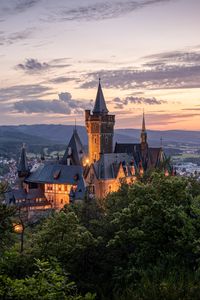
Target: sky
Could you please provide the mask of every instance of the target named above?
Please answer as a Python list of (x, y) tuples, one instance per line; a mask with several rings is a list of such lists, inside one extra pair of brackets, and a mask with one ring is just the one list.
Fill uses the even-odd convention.
[(0, 0), (0, 125), (35, 124), (49, 123), (56, 124), (74, 124), (74, 119), (80, 125), (84, 125), (84, 110), (93, 108), (96, 95), (99, 76), (109, 112), (116, 115), (116, 128), (140, 128), (142, 112), (145, 111), (147, 129), (162, 130), (180, 129), (187, 130), (200, 130), (200, 20), (199, 16), (200, 6), (200, 0), (66, 0)]

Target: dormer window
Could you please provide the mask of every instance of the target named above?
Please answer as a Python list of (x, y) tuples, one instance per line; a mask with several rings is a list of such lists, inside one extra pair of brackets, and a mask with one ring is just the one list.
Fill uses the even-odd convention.
[(60, 177), (61, 169), (57, 170), (56, 170), (53, 175), (54, 180), (55, 179), (58, 179)]

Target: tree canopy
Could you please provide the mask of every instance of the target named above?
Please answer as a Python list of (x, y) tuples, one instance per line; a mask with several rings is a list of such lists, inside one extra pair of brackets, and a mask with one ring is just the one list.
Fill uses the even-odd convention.
[[(2, 257), (0, 261), (0, 296), (4, 299), (28, 299), (32, 290), (33, 299), (156, 299), (199, 299), (200, 285), (200, 183), (194, 179), (188, 179), (180, 177), (167, 177), (158, 173), (153, 173), (143, 181), (130, 185), (123, 184), (118, 192), (109, 194), (104, 201), (86, 199), (82, 202), (65, 207), (62, 211), (53, 213), (38, 224), (25, 230), (24, 245), (23, 253), (19, 253), (18, 240), (2, 249)], [(1, 229), (4, 235), (10, 232), (10, 226), (12, 218), (7, 211), (6, 226)], [(5, 207), (0, 209), (9, 209)]]

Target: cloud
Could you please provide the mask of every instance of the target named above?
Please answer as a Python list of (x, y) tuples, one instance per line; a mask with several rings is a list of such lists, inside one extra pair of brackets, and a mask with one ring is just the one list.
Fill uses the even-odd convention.
[(24, 63), (19, 63), (16, 67), (16, 69), (22, 70), (26, 72), (27, 73), (32, 74), (45, 71), (52, 68), (63, 68), (68, 67), (71, 65), (64, 63), (60, 64), (59, 61), (57, 62), (54, 60), (50, 62), (40, 62), (36, 59), (32, 58), (27, 58)]
[(3, 102), (11, 101), (17, 99), (32, 98), (45, 96), (50, 95), (52, 94), (51, 90), (52, 90), (50, 87), (38, 84), (29, 84), (25, 85), (20, 85), (12, 86), (5, 88), (1, 88), (0, 91), (0, 101)]
[(200, 108), (195, 108), (197, 107), (193, 108), (189, 108), (181, 109), (184, 111), (200, 111)]
[[(97, 2), (93, 4), (87, 4), (89, 5), (75, 7), (70, 9), (66, 8), (62, 8), (56, 15), (54, 13), (54, 19), (60, 21), (92, 21), (116, 18), (132, 12), (139, 9), (156, 4), (161, 3), (169, 2), (171, 0), (139, 0), (135, 1), (131, 0), (127, 1), (105, 1)], [(49, 21), (53, 20), (51, 15), (51, 17), (49, 17)]]
[(18, 101), (13, 104), (13, 111), (19, 113), (31, 113), (29, 114), (36, 113), (49, 113), (66, 115), (75, 114), (82, 114), (84, 110), (89, 108), (90, 109), (92, 105), (92, 101), (88, 101), (76, 100), (72, 99), (72, 95), (67, 92), (65, 92), (58, 95), (58, 99), (50, 100), (32, 99), (34, 100), (24, 100)]
[(0, 45), (11, 45), (16, 43), (22, 41), (29, 39), (31, 37), (34, 30), (34, 28), (29, 28), (24, 30), (12, 33), (13, 34), (6, 35), (5, 32), (1, 31), (0, 34)]
[(38, 3), (41, 1), (39, 0), (8, 0), (4, 1), (0, 1), (0, 15), (4, 16), (7, 15), (11, 14), (20, 13), (25, 11), (33, 7)]
[(40, 63), (38, 60), (34, 59), (30, 58), (32, 59), (27, 59), (24, 64), (21, 63), (17, 65), (17, 68), (28, 72), (36, 72), (45, 70), (49, 68), (49, 65), (46, 63)]
[(171, 89), (200, 88), (200, 50), (194, 50), (189, 52), (179, 51), (175, 51), (149, 56), (142, 59), (148, 60), (138, 68), (132, 67), (106, 70), (100, 70), (96, 72), (90, 72), (85, 75), (86, 81), (79, 87), (87, 89), (96, 87), (97, 78), (100, 76), (103, 80), (106, 88), (119, 88), (124, 90), (131, 89)]
[(58, 84), (67, 82), (75, 80), (75, 78), (65, 77), (66, 76), (62, 76), (54, 78), (48, 81), (51, 83)]
[[(145, 113), (146, 125), (147, 129), (152, 126), (157, 126), (161, 127), (162, 126), (166, 126), (172, 124), (180, 124), (184, 121), (195, 118), (199, 117), (200, 113), (178, 113), (180, 114), (172, 113)], [(120, 126), (125, 127), (127, 128), (127, 124), (134, 124), (140, 126), (141, 126), (141, 114), (139, 115), (133, 115), (124, 117), (123, 115), (122, 118), (119, 112)]]
[(197, 63), (200, 63), (200, 53), (198, 50), (194, 51), (190, 51), (175, 51), (167, 52), (151, 55), (145, 57), (143, 58), (152, 61), (147, 64), (147, 65), (151, 66), (155, 65), (172, 64), (176, 63), (181, 64), (191, 64), (193, 65)]
[(126, 105), (130, 104), (149, 105), (160, 105), (168, 102), (163, 100), (158, 100), (155, 98), (154, 97), (152, 98), (136, 97), (130, 96), (123, 99), (119, 98), (115, 98), (112, 100), (115, 104), (115, 108), (119, 109), (123, 109)]

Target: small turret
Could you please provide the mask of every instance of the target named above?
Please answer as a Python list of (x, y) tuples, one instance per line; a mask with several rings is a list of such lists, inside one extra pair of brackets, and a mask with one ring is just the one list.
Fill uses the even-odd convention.
[(28, 176), (30, 171), (28, 166), (26, 153), (25, 144), (23, 144), (21, 151), (21, 153), (19, 163), (17, 168), (19, 183), (20, 188), (23, 188), (24, 184), (24, 181), (27, 176)]
[(19, 162), (17, 170), (18, 174), (18, 177), (24, 177), (24, 179), (27, 175), (28, 177), (29, 172), (29, 168), (28, 166), (26, 153), (25, 144), (23, 144), (21, 151), (20, 159)]
[(76, 165), (82, 165), (83, 163), (83, 159), (86, 155), (81, 141), (76, 128), (75, 126), (73, 133), (73, 134), (68, 145), (63, 157), (61, 161), (62, 164), (64, 164), (71, 165), (69, 164)]

